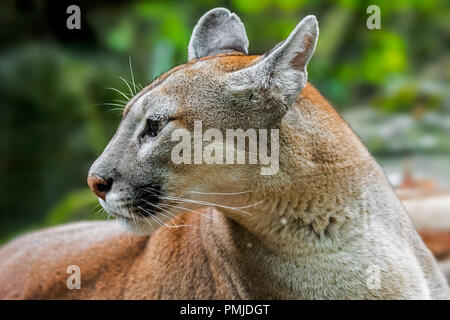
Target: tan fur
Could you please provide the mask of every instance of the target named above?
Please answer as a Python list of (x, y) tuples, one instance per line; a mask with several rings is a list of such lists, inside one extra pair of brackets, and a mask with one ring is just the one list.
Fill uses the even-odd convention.
[(219, 67), (224, 71), (230, 72), (233, 71), (238, 70), (250, 65), (258, 56), (247, 56), (241, 53), (237, 53), (222, 54), (195, 59), (188, 62), (186, 64), (180, 65), (166, 72), (161, 75), (154, 81), (149, 85), (143, 89), (140, 93), (131, 99), (128, 103), (123, 112), (123, 116), (126, 116), (132, 105), (141, 97), (149, 91), (154, 88), (160, 84), (171, 75), (176, 72), (185, 69), (184, 71), (189, 72), (189, 67), (193, 65), (199, 61), (205, 61), (213, 59), (220, 59)]

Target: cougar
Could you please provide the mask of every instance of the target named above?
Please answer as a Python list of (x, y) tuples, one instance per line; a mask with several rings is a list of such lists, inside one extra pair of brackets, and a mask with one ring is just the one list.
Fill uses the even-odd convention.
[[(263, 55), (249, 55), (246, 32), (238, 16), (223, 8), (217, 8), (206, 13), (195, 26), (188, 47), (188, 62), (166, 72), (128, 101), (116, 133), (89, 171), (88, 183), (106, 211), (118, 219), (114, 221), (82, 222), (52, 228), (23, 236), (4, 246), (0, 252), (0, 298), (129, 299), (449, 299), (449, 288), (433, 257), (414, 229), (408, 215), (379, 166), (353, 131), (313, 86), (307, 82), (307, 66), (314, 51), (319, 33), (316, 17), (308, 16), (297, 25), (288, 38)], [(224, 146), (217, 135), (231, 129), (277, 131), (276, 139), (265, 139), (269, 150), (278, 151), (278, 170), (264, 174), (261, 169), (266, 166), (260, 159), (255, 163), (207, 163), (198, 157), (189, 163), (176, 164), (172, 157), (183, 136), (194, 145), (217, 150)], [(197, 122), (201, 122), (203, 136), (200, 140), (191, 138)], [(69, 285), (77, 269), (78, 286)], [(214, 129), (215, 134), (205, 138), (208, 129)], [(241, 150), (250, 155), (252, 151), (245, 145)]]

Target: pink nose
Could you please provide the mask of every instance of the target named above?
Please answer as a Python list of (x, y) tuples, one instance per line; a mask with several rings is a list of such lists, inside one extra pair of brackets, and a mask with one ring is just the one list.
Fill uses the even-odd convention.
[(96, 194), (96, 196), (104, 200), (105, 200), (106, 194), (111, 188), (112, 184), (112, 180), (107, 181), (95, 175), (89, 175), (87, 179), (87, 183), (92, 191)]

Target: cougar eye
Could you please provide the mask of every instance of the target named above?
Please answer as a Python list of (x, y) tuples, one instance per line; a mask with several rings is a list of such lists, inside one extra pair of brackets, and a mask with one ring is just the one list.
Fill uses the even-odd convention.
[(140, 138), (142, 139), (148, 137), (153, 138), (151, 137), (156, 137), (166, 124), (167, 124), (168, 120), (157, 120), (147, 119), (146, 125), (142, 133)]
[(159, 133), (161, 126), (161, 121), (147, 120), (145, 135), (150, 135), (148, 136), (154, 137)]

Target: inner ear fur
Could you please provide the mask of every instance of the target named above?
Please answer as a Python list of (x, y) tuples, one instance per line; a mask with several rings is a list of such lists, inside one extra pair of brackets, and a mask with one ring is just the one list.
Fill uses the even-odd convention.
[(267, 99), (267, 106), (271, 108), (279, 108), (280, 110), (272, 110), (283, 115), (293, 103), (307, 83), (307, 66), (311, 57), (314, 52), (319, 32), (317, 20), (314, 16), (307, 16), (296, 26), (287, 39), (276, 46), (266, 54), (262, 56), (250, 67), (237, 71), (230, 75), (230, 86), (231, 90), (236, 92), (241, 91), (247, 92), (252, 91)]

